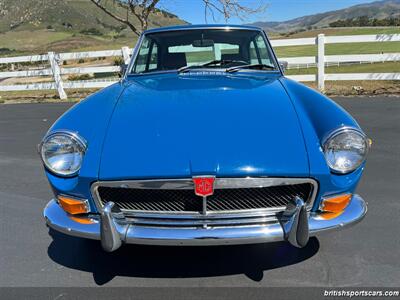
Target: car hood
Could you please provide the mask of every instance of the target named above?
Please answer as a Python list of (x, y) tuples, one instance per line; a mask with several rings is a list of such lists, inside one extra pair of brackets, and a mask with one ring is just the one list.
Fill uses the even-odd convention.
[(295, 110), (291, 101), (278, 79), (280, 75), (248, 75), (244, 74), (222, 75), (211, 73), (189, 74), (171, 74), (137, 77), (128, 80), (127, 86), (119, 101), (111, 118), (104, 142), (99, 173), (99, 180), (114, 180), (144, 178), (166, 178), (189, 177), (197, 175), (214, 175), (223, 177), (236, 176), (309, 176), (308, 159), (300, 125)]

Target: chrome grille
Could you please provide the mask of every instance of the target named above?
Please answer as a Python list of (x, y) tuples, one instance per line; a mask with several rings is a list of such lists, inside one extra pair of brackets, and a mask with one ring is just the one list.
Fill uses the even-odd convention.
[(217, 189), (212, 196), (207, 197), (207, 211), (228, 211), (253, 209), (276, 208), (286, 207), (290, 200), (294, 199), (297, 196), (307, 201), (310, 197), (313, 189), (312, 183), (301, 183), (303, 184), (284, 185), (259, 188), (249, 188), (227, 189)]
[(99, 186), (98, 191), (102, 205), (109, 201), (113, 201), (121, 209), (125, 210), (148, 211), (160, 211), (164, 212), (168, 211), (171, 212), (175, 211), (180, 212), (188, 211), (195, 212), (201, 210), (202, 204), (202, 198), (194, 195), (194, 192), (190, 190), (178, 190), (144, 189), (139, 189), (108, 187)]
[[(198, 213), (202, 211), (202, 197), (194, 195), (193, 185), (171, 186), (166, 187), (165, 184), (154, 189), (154, 184), (147, 185), (131, 186), (122, 184), (118, 186), (103, 185), (99, 184), (96, 188), (97, 197), (102, 207), (107, 201), (113, 201), (118, 207), (124, 211), (136, 212), (187, 213)], [(313, 182), (292, 182), (287, 178), (285, 184), (267, 186), (224, 188), (220, 188), (216, 183), (216, 188), (212, 196), (207, 197), (206, 204), (207, 212), (235, 212), (264, 209), (283, 210), (290, 200), (298, 196), (310, 204), (315, 188)], [(223, 179), (225, 182), (230, 179)]]

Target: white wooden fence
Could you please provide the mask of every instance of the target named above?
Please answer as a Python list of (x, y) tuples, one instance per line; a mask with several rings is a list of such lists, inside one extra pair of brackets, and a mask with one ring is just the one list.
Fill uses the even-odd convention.
[(128, 64), (130, 60), (130, 53), (133, 51), (127, 47), (123, 47), (118, 50), (95, 51), (87, 52), (63, 53), (55, 54), (53, 51), (46, 54), (40, 55), (12, 57), (0, 57), (0, 64), (30, 63), (33, 62), (49, 62), (50, 68), (19, 71), (0, 72), (0, 79), (22, 77), (53, 76), (54, 82), (44, 82), (23, 84), (3, 85), (0, 84), (0, 91), (14, 91), (37, 90), (47, 90), (56, 89), (60, 98), (65, 100), (67, 96), (65, 89), (69, 89), (100, 88), (105, 87), (115, 82), (115, 80), (96, 80), (74, 81), (63, 81), (61, 75), (77, 74), (100, 73), (114, 73), (120, 71), (120, 66), (106, 66), (84, 67), (75, 67), (65, 68), (61, 67), (63, 61), (67, 61), (92, 58), (109, 57), (122, 57), (125, 63)]
[[(53, 82), (39, 83), (4, 85), (0, 84), (0, 91), (46, 90), (51, 89), (56, 89), (61, 99), (67, 98), (65, 89), (101, 88), (109, 85), (115, 82), (115, 80), (101, 80), (67, 81), (62, 81), (62, 75), (71, 74), (106, 73), (114, 73), (120, 70), (120, 66), (64, 67), (62, 67), (62, 61), (104, 57), (122, 57), (125, 63), (129, 63), (131, 50), (127, 46), (121, 49), (115, 50), (67, 53), (61, 53), (57, 54), (52, 52), (42, 55), (23, 56), (15, 57), (0, 57), (0, 64), (10, 64), (30, 62), (40, 62), (49, 61), (50, 68), (19, 71), (14, 71), (0, 72), (0, 80), (5, 78), (24, 77), (53, 76)], [(323, 92), (325, 80), (400, 80), (400, 69), (398, 73), (359, 73), (325, 74), (325, 68), (327, 64), (335, 63), (354, 62), (375, 62), (400, 61), (400, 48), (398, 53), (365, 54), (349, 55), (325, 55), (325, 44), (340, 43), (389, 42), (400, 42), (400, 34), (363, 35), (349, 36), (327, 36), (321, 34), (314, 38), (290, 39), (272, 40), (271, 42), (274, 48), (284, 46), (317, 45), (318, 51), (316, 56), (280, 58), (281, 61), (287, 61), (289, 65), (310, 64), (316, 64), (318, 70), (317, 75), (293, 75), (288, 77), (300, 81), (317, 81), (319, 89)]]
[(298, 57), (290, 58), (279, 58), (283, 61), (286, 61), (290, 64), (299, 64), (316, 63), (318, 70), (317, 75), (297, 75), (287, 76), (299, 81), (317, 81), (318, 87), (322, 92), (325, 88), (325, 80), (346, 80), (400, 80), (400, 69), (398, 73), (352, 73), (330, 74), (325, 74), (325, 67), (327, 63), (348, 62), (373, 62), (400, 61), (400, 53), (363, 54), (351, 55), (325, 55), (325, 44), (344, 43), (382, 42), (400, 42), (400, 34), (361, 35), (343, 36), (327, 36), (320, 34), (315, 38), (292, 39), (280, 40), (271, 40), (273, 47), (305, 45), (317, 45), (317, 56)]

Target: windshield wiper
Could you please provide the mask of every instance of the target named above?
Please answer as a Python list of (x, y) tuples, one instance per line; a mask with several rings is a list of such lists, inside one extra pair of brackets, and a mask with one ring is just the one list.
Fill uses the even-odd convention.
[(178, 74), (179, 73), (183, 73), (186, 72), (190, 69), (196, 68), (200, 68), (203, 66), (201, 65), (186, 65), (188, 66), (184, 66), (177, 69)]
[(247, 64), (249, 65), (244, 65), (232, 67), (226, 69), (226, 72), (232, 73), (244, 69), (248, 69), (269, 70), (276, 70), (275, 66), (271, 65), (261, 64)]
[(239, 60), (215, 60), (202, 64), (198, 65), (184, 66), (178, 69), (178, 73), (182, 73), (187, 71), (191, 69), (200, 68), (216, 65), (224, 65), (232, 63), (241, 63), (245, 65), (248, 65), (248, 62)]
[(240, 60), (225, 60), (219, 59), (221, 60), (214, 60), (209, 62), (202, 65), (204, 68), (204, 66), (221, 65), (221, 66), (224, 65), (232, 63), (241, 63), (247, 66), (248, 62)]

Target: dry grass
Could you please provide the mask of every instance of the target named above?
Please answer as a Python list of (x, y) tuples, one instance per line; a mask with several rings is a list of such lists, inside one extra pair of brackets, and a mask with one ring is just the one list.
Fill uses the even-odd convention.
[[(329, 96), (343, 96), (366, 95), (400, 95), (400, 81), (326, 81), (325, 84), (325, 94)], [(305, 85), (317, 89), (316, 83), (310, 82)]]
[(54, 90), (32, 91), (26, 91), (4, 92), (0, 92), (0, 103), (8, 104), (21, 103), (32, 103), (55, 102), (77, 102), (83, 99), (89, 95), (97, 91), (98, 89), (71, 89), (67, 90), (68, 100), (60, 100), (56, 91)]

